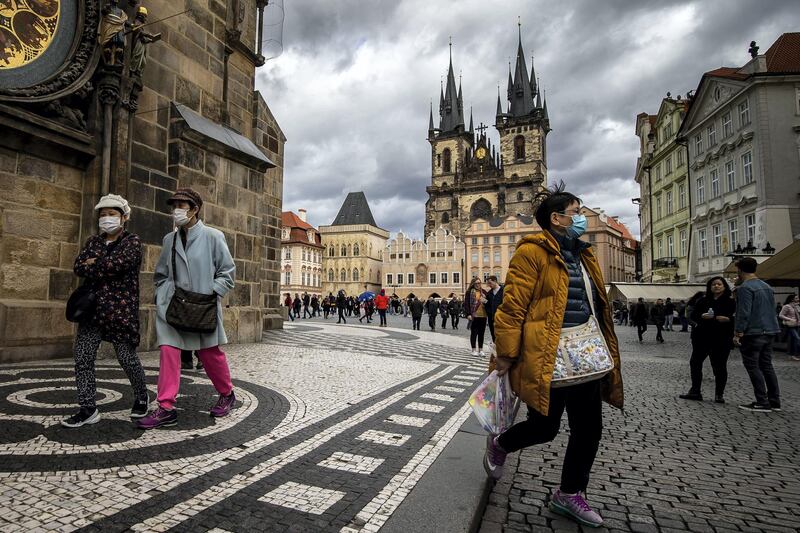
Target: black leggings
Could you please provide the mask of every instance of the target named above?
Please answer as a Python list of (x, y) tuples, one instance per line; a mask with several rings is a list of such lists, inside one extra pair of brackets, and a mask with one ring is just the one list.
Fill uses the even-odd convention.
[(482, 350), (484, 341), (484, 337), (487, 321), (486, 317), (476, 317), (471, 321), (470, 332), (470, 343), (473, 350), (476, 350), (476, 338), (478, 348)]
[(345, 309), (340, 307), (339, 309), (338, 307), (338, 319), (337, 323), (343, 322), (346, 323), (346, 319), (344, 315)]
[(690, 360), (691, 379), (692, 383), (690, 393), (700, 394), (703, 375), (703, 366), (706, 358), (710, 357), (711, 366), (715, 379), (715, 396), (723, 396), (725, 390), (727, 379), (727, 363), (731, 349), (730, 346), (730, 338), (725, 339), (716, 339), (712, 342), (692, 341), (693, 349)]
[(600, 379), (591, 382), (567, 387), (551, 389), (548, 416), (543, 415), (528, 406), (528, 420), (516, 424), (499, 436), (498, 442), (503, 449), (509, 453), (534, 445), (552, 441), (559, 433), (562, 414), (566, 408), (570, 430), (568, 443), (563, 463), (560, 488), (564, 493), (573, 494), (587, 489), (590, 475), (602, 435), (602, 409)]

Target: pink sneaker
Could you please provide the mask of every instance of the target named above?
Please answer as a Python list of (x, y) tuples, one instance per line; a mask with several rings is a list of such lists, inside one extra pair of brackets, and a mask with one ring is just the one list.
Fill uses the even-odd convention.
[(228, 415), (233, 407), (236, 401), (234, 392), (232, 390), (231, 393), (227, 396), (220, 395), (218, 400), (214, 407), (210, 408), (210, 413), (212, 417), (223, 417)]
[(163, 427), (173, 426), (177, 424), (177, 414), (175, 410), (168, 410), (158, 407), (154, 412), (138, 421), (138, 427), (145, 430)]
[(583, 494), (579, 492), (573, 495), (565, 494), (558, 488), (551, 498), (549, 505), (550, 510), (556, 513), (574, 520), (582, 525), (595, 528), (600, 527), (603, 523), (602, 517), (588, 505), (584, 498)]
[(484, 467), (488, 475), (492, 478), (496, 480), (500, 479), (503, 474), (503, 466), (506, 459), (507, 453), (497, 442), (497, 437), (492, 435), (487, 435), (487, 445), (484, 460)]

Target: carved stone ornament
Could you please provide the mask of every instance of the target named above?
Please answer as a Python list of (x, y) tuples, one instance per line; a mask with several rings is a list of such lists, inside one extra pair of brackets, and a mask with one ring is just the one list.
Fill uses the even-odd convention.
[[(0, 2), (0, 103), (12, 101), (29, 103), (56, 100), (73, 93), (86, 86), (94, 72), (100, 57), (97, 41), (100, 18), (100, 0), (16, 0), (12, 2)], [(76, 117), (70, 117), (69, 121), (82, 122)]]

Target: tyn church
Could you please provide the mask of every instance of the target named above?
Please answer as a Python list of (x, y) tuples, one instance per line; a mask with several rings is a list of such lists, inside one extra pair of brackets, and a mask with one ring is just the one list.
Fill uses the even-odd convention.
[(451, 52), (446, 87), (440, 92), (439, 115), (439, 127), (435, 127), (432, 107), (430, 112), (428, 139), (431, 145), (432, 182), (427, 191), (425, 234), (430, 234), (442, 226), (460, 239), (473, 221), (480, 218), (487, 220), (508, 215), (533, 215), (533, 196), (546, 185), (546, 137), (550, 129), (547, 105), (536, 79), (533, 63), (528, 74), (520, 33), (514, 74), (508, 69), (507, 103), (505, 112), (498, 91), (495, 127), (500, 135), (500, 148), (493, 145), (487, 135), (485, 126), (474, 127), (472, 113), (466, 129), (461, 82), (456, 86)]

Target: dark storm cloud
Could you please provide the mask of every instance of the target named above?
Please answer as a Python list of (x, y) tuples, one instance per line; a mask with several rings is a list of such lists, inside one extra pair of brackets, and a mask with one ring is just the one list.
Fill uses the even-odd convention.
[(284, 209), (307, 208), (312, 224), (330, 224), (348, 190), (365, 190), (379, 225), (420, 235), (424, 217), (425, 187), (430, 183), (430, 146), (426, 140), (430, 101), (437, 109), (440, 79), (447, 73), (449, 37), (453, 38), (453, 58), (456, 75), (462, 74), (465, 107), (474, 109), (475, 123), (493, 124), (498, 82), (505, 96), (509, 60), (514, 62), (517, 45), (517, 15), (522, 19), (523, 44), (530, 70), (530, 55), (535, 53), (536, 71), (546, 91), (553, 130), (548, 138), (549, 181), (564, 180), (589, 206), (604, 208), (609, 214), (618, 215), (637, 233), (635, 206), (629, 200), (639, 195), (633, 176), (639, 144), (634, 132), (636, 114), (643, 112), (655, 114), (666, 92), (683, 95), (695, 88), (703, 72), (722, 66), (740, 66), (748, 60), (747, 43), (756, 39), (764, 51), (782, 33), (800, 28), (800, 13), (794, 0), (755, 2), (724, 0), (680, 1), (526, 1), (504, 2), (358, 1), (286, 0), (284, 54), (262, 68), (258, 83), (289, 140), (286, 147)]

